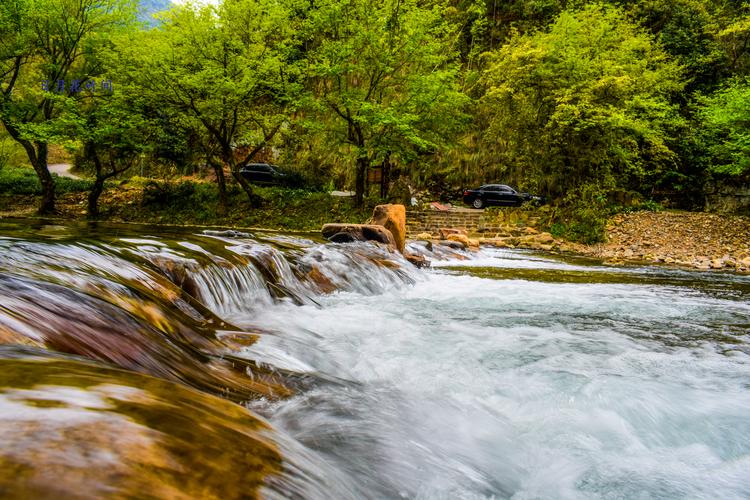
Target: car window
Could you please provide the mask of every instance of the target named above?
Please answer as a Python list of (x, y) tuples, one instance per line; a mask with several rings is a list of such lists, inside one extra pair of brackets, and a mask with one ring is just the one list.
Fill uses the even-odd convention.
[(487, 185), (482, 188), (482, 189), (486, 191), (492, 191), (494, 192), (499, 191), (499, 187), (496, 185)]

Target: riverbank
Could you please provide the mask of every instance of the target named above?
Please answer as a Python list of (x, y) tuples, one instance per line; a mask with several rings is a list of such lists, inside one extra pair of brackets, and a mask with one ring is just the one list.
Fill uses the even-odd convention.
[[(260, 208), (249, 208), (246, 195), (233, 185), (228, 191), (228, 208), (225, 214), (218, 213), (217, 189), (213, 183), (189, 180), (180, 182), (158, 181), (136, 178), (128, 182), (109, 185), (99, 199), (100, 214), (97, 221), (181, 225), (239, 227), (262, 227), (270, 229), (299, 231), (318, 230), (325, 223), (332, 221), (350, 223), (362, 222), (372, 214), (373, 203), (360, 208), (354, 207), (352, 198), (336, 197), (325, 192), (269, 187), (257, 187), (253, 190), (262, 200)], [(56, 218), (67, 220), (86, 220), (89, 181), (58, 178), (58, 183), (66, 188), (58, 193)], [(0, 194), (0, 217), (35, 217), (40, 197), (35, 192), (36, 186), (30, 181), (19, 188), (20, 181), (6, 187), (8, 194)]]
[(750, 221), (749, 217), (685, 212), (638, 212), (629, 214), (621, 214), (612, 218), (607, 227), (607, 243), (586, 247), (583, 253), (604, 259), (607, 263), (616, 264), (631, 261), (661, 263), (692, 267), (703, 270), (722, 269), (750, 272)]
[[(750, 217), (701, 213), (667, 211), (655, 212), (643, 211), (616, 215), (608, 221), (605, 243), (588, 245), (568, 241), (547, 232), (550, 218), (548, 213), (513, 209), (494, 214), (498, 226), (468, 235), (466, 246), (488, 245), (506, 248), (525, 248), (565, 254), (593, 257), (613, 266), (628, 263), (653, 263), (686, 267), (702, 270), (719, 269), (750, 273)], [(198, 182), (154, 182), (137, 180), (110, 186), (103, 193), (100, 203), (103, 221), (154, 224), (234, 227), (260, 227), (277, 230), (300, 231), (317, 231), (327, 222), (358, 223), (366, 221), (372, 213), (372, 204), (356, 209), (350, 199), (331, 196), (327, 193), (266, 187), (255, 188), (264, 201), (260, 208), (249, 209), (243, 193), (236, 189), (230, 190), (230, 207), (225, 215), (218, 214), (214, 184)], [(65, 220), (85, 220), (87, 193), (83, 188), (75, 190), (82, 181), (68, 180), (71, 188), (58, 196), (58, 218)], [(33, 217), (38, 203), (37, 194), (0, 194), (0, 217)], [(434, 232), (428, 235), (422, 234), (418, 239), (440, 239), (440, 234)]]
[(532, 226), (511, 229), (509, 233), (490, 238), (479, 238), (478, 243), (501, 247), (533, 249), (598, 258), (608, 265), (621, 265), (627, 263), (652, 263), (694, 268), (701, 270), (720, 269), (746, 273), (750, 272), (750, 218), (742, 216), (723, 215), (694, 212), (663, 211), (659, 212), (640, 211), (631, 213), (618, 214), (609, 219), (606, 229), (606, 243), (590, 245), (569, 242), (546, 233), (541, 233)]

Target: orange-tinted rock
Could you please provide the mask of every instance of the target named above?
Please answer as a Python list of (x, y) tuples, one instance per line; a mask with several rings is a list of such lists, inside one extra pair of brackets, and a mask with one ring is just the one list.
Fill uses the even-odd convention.
[(440, 228), (439, 231), (440, 239), (444, 240), (449, 239), (448, 236), (453, 235), (462, 235), (468, 237), (468, 233), (465, 229), (449, 228)]
[(424, 256), (410, 253), (406, 251), (405, 255), (405, 259), (417, 267), (417, 268), (430, 267), (430, 263)]
[(396, 248), (402, 253), (404, 253), (406, 236), (406, 213), (404, 205), (398, 204), (387, 204), (383, 205), (379, 205), (374, 208), (373, 215), (369, 222), (371, 224), (381, 225), (390, 231), (396, 243)]
[(451, 241), (455, 241), (463, 243), (466, 247), (479, 248), (479, 240), (475, 239), (468, 238), (465, 234), (449, 234), (445, 240)]
[(6, 347), (0, 360), (0, 437), (4, 445), (0, 448), (0, 490), (5, 498), (138, 498), (146, 495), (159, 498), (258, 498), (269, 477), (282, 473), (282, 459), (269, 426), (242, 406), (193, 390), (183, 385), (90, 363), (22, 352), (9, 355)]

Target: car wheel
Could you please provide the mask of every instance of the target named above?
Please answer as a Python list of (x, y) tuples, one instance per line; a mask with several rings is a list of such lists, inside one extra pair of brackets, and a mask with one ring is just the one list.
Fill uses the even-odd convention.
[(519, 200), (516, 201), (514, 205), (517, 207), (523, 206), (522, 205), (524, 201), (519, 199)]
[(472, 202), (472, 206), (477, 209), (479, 209), (483, 208), (484, 204), (483, 200), (481, 198), (477, 198)]

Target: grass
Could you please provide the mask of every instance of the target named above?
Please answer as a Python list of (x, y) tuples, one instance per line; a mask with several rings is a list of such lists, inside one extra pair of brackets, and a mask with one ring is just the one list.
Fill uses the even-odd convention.
[(218, 191), (214, 183), (185, 181), (175, 183), (149, 181), (140, 190), (140, 200), (115, 210), (123, 220), (180, 224), (230, 225), (254, 227), (280, 228), (294, 230), (317, 230), (326, 222), (362, 222), (371, 215), (374, 202), (359, 208), (353, 207), (353, 200), (334, 197), (324, 192), (276, 187), (255, 187), (254, 191), (263, 200), (259, 208), (250, 208), (246, 195), (237, 186), (232, 186), (228, 191), (229, 205), (226, 215), (218, 215)]
[[(33, 168), (11, 167), (0, 168), (0, 193), (16, 194), (21, 195), (41, 195), (42, 191), (40, 182)], [(56, 192), (59, 194), (89, 191), (93, 185), (93, 181), (82, 179), (73, 179), (52, 174), (56, 184)]]

